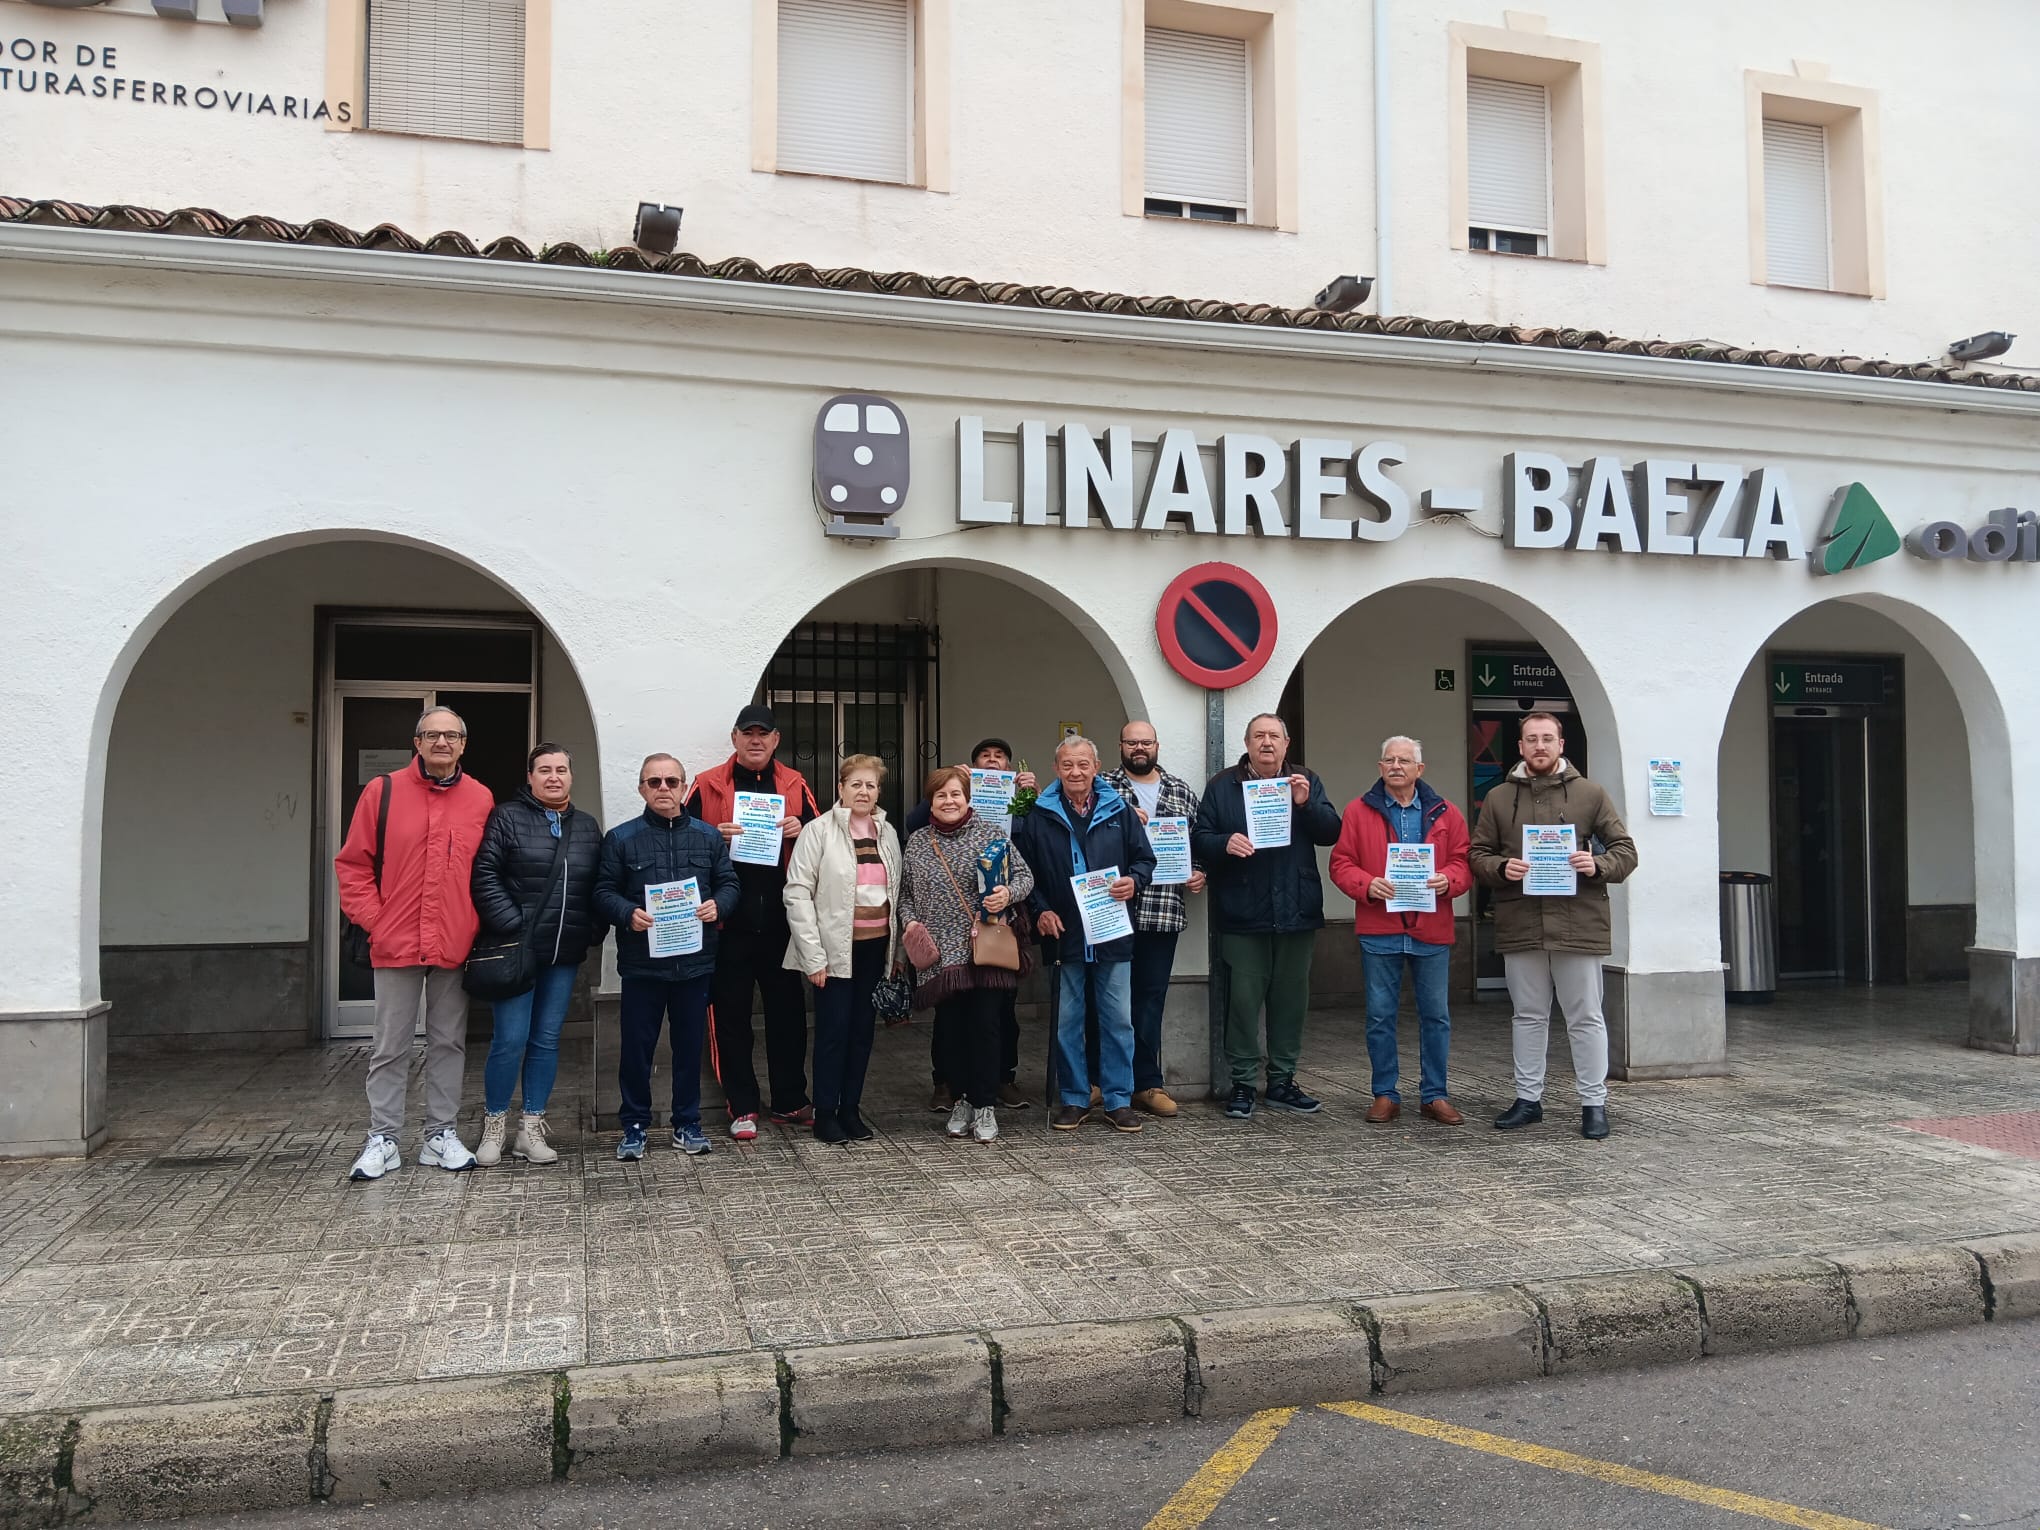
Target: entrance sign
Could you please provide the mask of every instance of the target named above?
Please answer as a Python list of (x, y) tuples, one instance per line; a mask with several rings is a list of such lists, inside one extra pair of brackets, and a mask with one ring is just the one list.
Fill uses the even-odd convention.
[(1682, 760), (1666, 758), (1654, 758), (1648, 761), (1649, 791), (1649, 811), (1654, 816), (1685, 816)]
[(1157, 606), (1157, 637), (1169, 666), (1183, 677), (1207, 688), (1222, 689), (1239, 686), (1259, 674), (1272, 654), (1278, 632), (1274, 602), (1260, 581), (1244, 570), (1225, 563), (1206, 563), (1190, 568), (1170, 583)]
[(1474, 650), (1470, 658), (1470, 671), (1475, 698), (1504, 698), (1516, 700), (1561, 699), (1570, 694), (1557, 665), (1541, 654)]
[(1887, 667), (1879, 662), (1810, 660), (1772, 661), (1769, 697), (1774, 704), (1880, 705), (1892, 699)]

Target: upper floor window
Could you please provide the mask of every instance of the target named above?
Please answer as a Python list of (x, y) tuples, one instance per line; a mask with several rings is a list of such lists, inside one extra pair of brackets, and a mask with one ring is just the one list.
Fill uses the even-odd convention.
[(366, 0), (366, 126), (371, 130), (522, 145), (527, 143), (527, 0)]
[(1765, 119), (1762, 128), (1767, 281), (1771, 284), (1828, 290), (1831, 284), (1827, 133), (1822, 125)]
[(777, 0), (777, 78), (776, 169), (876, 181), (916, 183), (917, 20), (915, 0)]
[(1548, 255), (1550, 230), (1550, 118), (1548, 90), (1544, 85), (1477, 77), (1467, 79), (1467, 188), (1470, 249), (1530, 255)]
[(1228, 222), (1247, 222), (1253, 181), (1253, 117), (1248, 51), (1246, 39), (1148, 27), (1145, 32), (1145, 211), (1149, 214)]
[(1885, 287), (1878, 97), (1874, 89), (1831, 82), (1825, 64), (1795, 58), (1793, 75), (1745, 72), (1750, 278), (1754, 283), (1882, 298)]

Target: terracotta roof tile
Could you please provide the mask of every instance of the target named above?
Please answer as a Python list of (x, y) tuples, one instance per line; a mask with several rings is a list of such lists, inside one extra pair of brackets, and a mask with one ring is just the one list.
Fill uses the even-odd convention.
[(480, 246), (458, 232), (443, 232), (421, 240), (387, 223), (361, 233), (323, 218), (299, 225), (263, 216), (231, 219), (211, 209), (187, 208), (165, 212), (123, 205), (100, 206), (0, 196), (0, 222), (384, 251), (682, 276), (785, 287), (897, 295), (957, 302), (1258, 326), (1593, 352), (2040, 392), (2040, 374), (1962, 370), (1930, 362), (1904, 363), (1849, 356), (1810, 355), (1701, 341), (1649, 341), (1611, 336), (1595, 330), (1472, 323), (1162, 296), (1146, 296), (846, 267), (823, 269), (797, 262), (767, 267), (741, 256), (708, 263), (685, 252), (659, 258), (633, 247), (592, 252), (571, 242), (546, 245), (536, 252), (522, 240), (505, 235)]

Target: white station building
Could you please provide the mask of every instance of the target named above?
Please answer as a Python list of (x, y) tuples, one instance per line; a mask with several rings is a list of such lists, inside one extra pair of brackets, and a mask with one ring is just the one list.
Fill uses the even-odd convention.
[[(1039, 769), (1072, 727), (1107, 742), (1129, 715), (1153, 719), (1168, 767), (1203, 783), (1210, 696), (1165, 660), (1156, 605), (1179, 574), (1225, 561), (1266, 586), (1277, 628), (1266, 668), (1222, 699), (1225, 759), (1251, 713), (1278, 709), (1337, 801), (1366, 790), (1383, 735), (1419, 736), (1432, 784), (1470, 810), (1512, 757), (1516, 721), (1533, 705), (1564, 714), (1570, 756), (1611, 790), (1639, 843), (1640, 872), (1616, 893), (1609, 1008), (1617, 1076), (1646, 1081), (1727, 1068), (1720, 876), (1770, 874), (1782, 992), (1761, 1023), (1792, 1025), (1795, 982), (1966, 985), (1969, 1044), (2040, 1054), (2040, 378), (2032, 205), (2040, 148), (2012, 98), (1948, 109), (1945, 83), (1976, 57), (2040, 57), (2040, 12), (2018, 0), (1943, 8), (1929, 28), (1900, 0), (1688, 8), (1557, 0), (1537, 14), (1449, 0), (752, 1), (633, 7), (499, 0), (0, 0), (1, 714), (14, 806), (0, 898), (0, 1153), (85, 1152), (106, 1138), (109, 1050), (314, 1046), (367, 1033), (366, 975), (340, 964), (330, 861), (361, 785), (402, 757), (422, 705), (453, 704), (470, 723), (472, 771), (506, 793), (538, 737), (573, 748), (579, 800), (613, 822), (637, 811), (634, 765), (654, 749), (713, 764), (741, 705), (764, 698), (826, 800), (841, 751), (883, 754), (897, 808), (927, 768), (1001, 734)], [(1168, 1054), (1177, 1087), (1206, 1083), (1204, 942), (1183, 942)], [(1361, 986), (1345, 904), (1330, 889), (1315, 995), (1332, 1023), (1350, 1023)], [(1503, 1022), (1479, 899), (1461, 906), (1460, 1026)], [(614, 981), (590, 964), (597, 1034)]]

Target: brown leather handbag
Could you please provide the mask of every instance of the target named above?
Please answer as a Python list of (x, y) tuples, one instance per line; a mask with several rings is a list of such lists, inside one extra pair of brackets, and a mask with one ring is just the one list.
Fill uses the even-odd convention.
[(931, 834), (930, 844), (950, 881), (966, 914), (972, 918), (971, 961), (974, 965), (1020, 973), (1022, 966), (1021, 951), (1017, 935), (1009, 923), (989, 922), (979, 916), (974, 905), (964, 894), (939, 844), (934, 842)]

